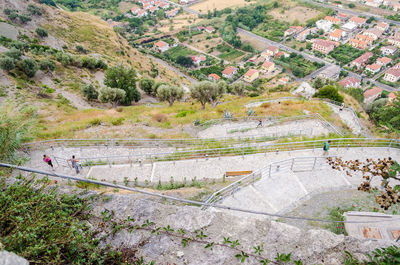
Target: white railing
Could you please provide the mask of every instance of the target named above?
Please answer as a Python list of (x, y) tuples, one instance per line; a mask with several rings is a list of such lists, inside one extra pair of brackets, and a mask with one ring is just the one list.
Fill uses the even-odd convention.
[[(311, 171), (316, 169), (320, 169), (327, 165), (326, 162), (326, 157), (298, 157), (275, 162), (274, 162), (246, 176), (243, 177), (229, 185), (217, 191), (204, 201), (207, 205), (211, 204), (215, 204), (229, 196), (231, 196), (242, 188), (254, 183), (262, 178), (268, 178), (276, 174), (287, 173), (291, 171), (295, 172), (302, 171)], [(203, 206), (202, 209), (206, 209), (208, 207)]]
[[(83, 166), (108, 165), (111, 167), (117, 164), (135, 164), (152, 163), (160, 161), (175, 161), (189, 159), (206, 159), (225, 156), (236, 156), (272, 152), (322, 149), (323, 143), (329, 140), (331, 141), (331, 148), (373, 147), (400, 148), (400, 140), (396, 139), (353, 138), (339, 138), (335, 139), (313, 140), (307, 141), (274, 143), (252, 144), (243, 145), (221, 148), (194, 150), (188, 150), (171, 152), (138, 154), (133, 153), (128, 155), (114, 156), (78, 157)], [(57, 157), (53, 157), (58, 166), (70, 166), (68, 158)]]

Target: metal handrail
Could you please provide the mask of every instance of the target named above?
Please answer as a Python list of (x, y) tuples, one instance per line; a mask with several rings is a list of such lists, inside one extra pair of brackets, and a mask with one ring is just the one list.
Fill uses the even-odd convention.
[[(285, 172), (296, 171), (295, 164), (296, 160), (302, 160), (302, 166), (307, 165), (312, 166), (311, 170), (314, 170), (317, 166), (317, 160), (322, 159), (324, 160), (328, 157), (304, 157), (296, 158), (296, 157), (271, 163), (264, 167), (250, 174), (245, 176), (225, 187), (215, 192), (209, 197), (204, 201), (206, 205), (213, 204), (224, 199), (228, 195), (232, 195), (243, 187), (254, 183), (262, 178), (271, 177), (274, 173), (278, 172), (280, 173)], [(209, 206), (203, 206), (202, 209), (205, 209)]]
[[(224, 156), (243, 155), (272, 152), (306, 150), (313, 150), (322, 148), (324, 142), (331, 140), (331, 148), (370, 147), (387, 147), (400, 148), (400, 140), (396, 139), (356, 138), (336, 138), (334, 139), (313, 140), (293, 142), (269, 143), (253, 145), (244, 145), (229, 147), (191, 150), (168, 152), (138, 154), (134, 154), (115, 156), (85, 157), (80, 157), (79, 160), (86, 162), (88, 167), (97, 162), (102, 162), (111, 166), (115, 164), (151, 163), (159, 161), (173, 161), (189, 159), (205, 159)], [(54, 157), (57, 164), (68, 164), (68, 158)]]

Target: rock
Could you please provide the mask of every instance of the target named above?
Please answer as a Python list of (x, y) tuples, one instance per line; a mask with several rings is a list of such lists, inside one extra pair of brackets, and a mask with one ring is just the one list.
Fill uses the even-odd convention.
[(178, 208), (175, 214), (169, 215), (166, 219), (166, 223), (170, 225), (175, 228), (182, 228), (186, 230), (192, 231), (200, 229), (209, 225), (213, 220), (216, 214), (209, 212), (204, 212), (198, 208), (185, 206), (185, 207)]
[(178, 258), (182, 258), (184, 256), (184, 252), (182, 251), (178, 251), (176, 254), (176, 255)]
[(29, 265), (29, 262), (25, 259), (11, 252), (5, 251), (0, 251), (0, 265)]

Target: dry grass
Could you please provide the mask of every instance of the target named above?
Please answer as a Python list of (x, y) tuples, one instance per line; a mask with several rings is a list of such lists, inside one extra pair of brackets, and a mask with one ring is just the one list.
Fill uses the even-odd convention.
[[(302, 24), (305, 24), (305, 20), (306, 21), (315, 17), (323, 13), (320, 12), (320, 11), (313, 9), (305, 7), (299, 6), (294, 6), (293, 3), (289, 4), (288, 3), (289, 9), (287, 10), (281, 8), (272, 10), (268, 13), (271, 15), (276, 19), (277, 19), (291, 23), (297, 21)], [(281, 12), (283, 9), (284, 13)]]
[(198, 11), (202, 13), (207, 13), (209, 9), (211, 11), (215, 9), (220, 10), (230, 7), (231, 8), (239, 7), (243, 6), (248, 5), (255, 2), (255, 1), (246, 2), (245, 0), (205, 0), (201, 2), (193, 5), (190, 8)]
[(120, 2), (118, 6), (118, 10), (123, 13), (125, 13), (129, 11), (132, 7), (139, 6), (137, 5), (132, 2), (128, 2), (122, 1), (124, 2)]

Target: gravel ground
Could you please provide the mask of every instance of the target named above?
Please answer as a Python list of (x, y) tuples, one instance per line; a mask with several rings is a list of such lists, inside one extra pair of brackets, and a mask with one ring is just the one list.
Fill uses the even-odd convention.
[[(316, 195), (293, 210), (285, 214), (291, 216), (297, 216), (322, 219), (329, 219), (329, 213), (331, 209), (339, 207), (343, 209), (354, 206), (354, 211), (372, 211), (379, 208), (379, 212), (390, 214), (398, 214), (400, 209), (400, 205), (392, 206), (388, 211), (381, 210), (375, 201), (375, 195), (370, 193), (359, 191), (355, 189), (346, 190), (323, 193)], [(279, 219), (283, 222), (303, 229), (327, 228), (327, 224), (318, 222), (287, 219)]]

